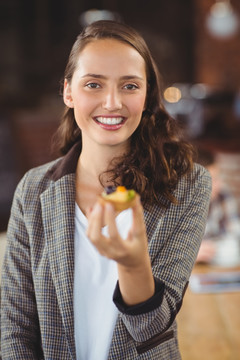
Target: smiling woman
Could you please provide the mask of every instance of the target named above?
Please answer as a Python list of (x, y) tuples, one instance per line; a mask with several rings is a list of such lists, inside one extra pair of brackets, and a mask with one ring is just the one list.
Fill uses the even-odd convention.
[[(74, 43), (65, 72), (63, 88), (63, 98), (66, 108), (57, 135), (63, 156), (52, 162), (29, 171), (20, 182), (15, 193), (8, 230), (8, 239), (2, 279), (2, 359), (64, 359), (68, 360), (165, 359), (177, 360), (181, 358), (178, 347), (175, 317), (180, 308), (191, 271), (194, 264), (204, 231), (210, 195), (210, 176), (202, 166), (193, 163), (193, 148), (179, 137), (177, 123), (166, 113), (161, 99), (159, 75), (156, 65), (143, 38), (133, 29), (125, 24), (109, 21), (98, 21), (83, 30)], [(100, 195), (107, 186), (106, 192), (117, 187), (117, 198), (124, 202), (133, 193), (134, 199), (130, 207), (123, 211), (114, 208), (110, 201), (100, 201)]]
[(118, 155), (117, 145), (119, 145), (119, 155), (122, 155), (129, 143), (131, 135), (139, 125), (145, 105), (146, 97), (147, 82), (144, 59), (134, 48), (127, 44), (114, 39), (102, 39), (97, 41), (93, 41), (87, 44), (81, 52), (78, 59), (77, 66), (70, 81), (66, 79), (64, 86), (64, 101), (67, 106), (74, 109), (74, 115), (78, 126), (81, 130), (82, 140), (85, 145), (82, 150), (82, 160), (86, 154), (88, 158), (92, 152), (92, 158), (96, 160), (96, 153), (99, 153), (98, 145), (110, 145), (108, 152), (112, 151), (111, 145), (114, 145), (114, 156)]

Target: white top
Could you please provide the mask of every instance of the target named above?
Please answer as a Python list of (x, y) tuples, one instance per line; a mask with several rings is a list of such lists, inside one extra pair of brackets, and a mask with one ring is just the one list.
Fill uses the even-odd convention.
[[(76, 203), (75, 208), (75, 238), (74, 242), (75, 250), (74, 289), (74, 325), (77, 360), (107, 360), (109, 349), (111, 343), (113, 331), (116, 322), (118, 311), (113, 302), (112, 298), (118, 277), (116, 262), (100, 255), (96, 249), (89, 240), (86, 235), (86, 230), (88, 222), (85, 216)], [(121, 238), (126, 238), (132, 223), (131, 209), (122, 212), (117, 216), (116, 221)], [(107, 225), (102, 230), (103, 234), (107, 236)]]

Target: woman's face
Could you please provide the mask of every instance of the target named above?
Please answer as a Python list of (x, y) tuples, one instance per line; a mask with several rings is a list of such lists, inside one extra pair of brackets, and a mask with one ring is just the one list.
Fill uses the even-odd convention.
[(83, 145), (88, 144), (93, 145), (93, 143), (106, 146), (127, 145), (130, 137), (140, 123), (146, 100), (147, 84), (145, 64), (144, 60), (138, 52), (134, 48), (129, 45), (113, 39), (102, 39), (93, 41), (86, 45), (79, 56), (78, 63), (70, 84), (65, 81), (64, 92), (64, 101), (67, 106), (74, 109), (75, 118), (78, 125), (82, 132)]

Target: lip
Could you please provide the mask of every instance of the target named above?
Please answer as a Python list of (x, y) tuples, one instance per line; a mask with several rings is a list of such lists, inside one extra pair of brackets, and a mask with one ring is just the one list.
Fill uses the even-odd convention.
[(110, 130), (111, 131), (120, 129), (125, 123), (127, 119), (126, 117), (119, 115), (115, 114), (117, 115), (112, 114), (114, 115), (102, 115), (93, 117), (93, 119), (97, 125), (106, 130)]

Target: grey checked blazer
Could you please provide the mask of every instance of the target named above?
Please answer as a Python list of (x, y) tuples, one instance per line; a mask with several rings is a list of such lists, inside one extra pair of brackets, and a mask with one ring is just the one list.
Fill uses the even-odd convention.
[[(74, 336), (73, 291), (74, 259), (75, 170), (79, 153), (76, 145), (66, 156), (48, 164), (31, 170), (26, 174), (17, 187), (14, 197), (8, 229), (8, 243), (4, 262), (2, 280), (1, 327), (1, 348), (3, 360), (23, 359), (72, 360), (76, 359)], [(128, 308), (121, 302), (121, 295), (117, 285), (114, 295), (114, 301), (119, 310), (119, 314), (113, 336), (108, 359), (115, 360), (153, 359), (176, 360), (181, 358), (178, 348), (176, 323), (175, 318), (181, 306), (183, 295), (203, 236), (208, 209), (211, 187), (210, 176), (204, 168), (195, 163), (194, 169), (188, 176), (181, 179), (175, 192), (179, 205), (167, 204), (166, 209), (155, 206), (144, 210), (146, 226), (149, 242), (149, 251), (156, 283), (156, 294), (145, 303)]]

